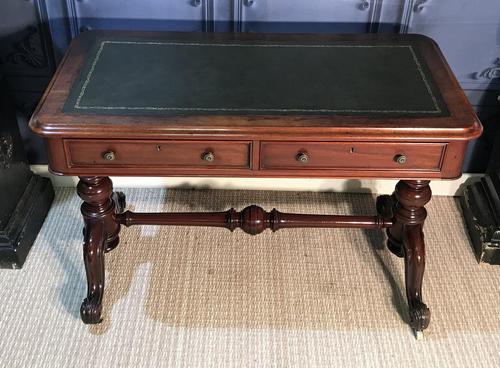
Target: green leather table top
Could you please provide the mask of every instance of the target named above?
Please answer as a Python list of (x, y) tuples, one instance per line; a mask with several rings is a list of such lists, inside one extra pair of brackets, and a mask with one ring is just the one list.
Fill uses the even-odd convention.
[(320, 43), (303, 42), (227, 41), (202, 41), (139, 39), (124, 37), (98, 38), (88, 53), (83, 67), (72, 88), (62, 111), (73, 114), (135, 115), (306, 115), (381, 115), (389, 117), (405, 116), (422, 117), (448, 115), (448, 111), (423, 59), (411, 41), (386, 43), (374, 43), (329, 41)]

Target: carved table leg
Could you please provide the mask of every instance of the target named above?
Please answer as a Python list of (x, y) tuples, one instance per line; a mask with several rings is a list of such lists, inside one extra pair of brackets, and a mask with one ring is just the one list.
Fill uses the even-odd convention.
[[(105, 251), (106, 253), (116, 248), (119, 243), (119, 236), (118, 236), (120, 229), (120, 225), (116, 221), (116, 217), (112, 216), (113, 220), (111, 224), (112, 230), (107, 239), (106, 243), (106, 247)], [(113, 192), (111, 198), (114, 204), (114, 215), (119, 214), (124, 212), (126, 205), (126, 195), (122, 192)]]
[(431, 192), (428, 180), (401, 181), (397, 184), (394, 196), (396, 202), (394, 208), (394, 224), (388, 233), (392, 236), (397, 236), (402, 242), (403, 253), (405, 261), (405, 274), (406, 292), (409, 306), (410, 326), (418, 333), (428, 327), (430, 320), (430, 311), (423, 302), (422, 297), (422, 283), (425, 266), (425, 252), (424, 237), (422, 229), (427, 213), (424, 206), (431, 198)]
[(394, 215), (395, 208), (397, 201), (395, 198), (395, 194), (391, 195), (382, 195), (377, 198), (377, 211), (380, 216), (385, 219), (390, 219), (394, 221), (391, 227), (387, 228), (386, 232), (387, 234), (387, 246), (390, 251), (398, 257), (403, 258), (404, 254), (402, 239), (402, 231), (403, 223), (395, 219), (393, 213)]
[(124, 193), (122, 192), (115, 192), (117, 191), (113, 192), (112, 198), (115, 204), (115, 212), (118, 213), (123, 213), (125, 209), (126, 205), (126, 197)]
[(85, 229), (83, 254), (87, 279), (87, 296), (82, 303), (80, 311), (81, 317), (84, 323), (91, 324), (99, 323), (101, 320), (102, 300), (104, 289), (104, 251), (103, 247), (104, 243), (104, 227), (102, 221), (94, 221), (86, 220)]
[[(394, 220), (393, 226), (386, 230), (387, 238), (387, 247), (392, 253), (398, 257), (402, 258), (404, 257), (403, 236), (403, 223), (400, 219), (396, 218)], [(398, 202), (395, 193), (391, 196), (391, 200), (393, 207), (393, 213), (395, 213), (397, 204)]]
[(120, 226), (116, 221), (116, 206), (112, 196), (112, 181), (107, 177), (81, 177), (77, 187), (78, 194), (84, 202), (81, 207), (81, 212), (83, 216), (85, 225), (84, 232), (84, 242), (83, 253), (88, 285), (87, 298), (84, 299), (81, 308), (81, 317), (84, 323), (92, 324), (99, 323), (101, 319), (102, 301), (104, 289), (105, 268), (104, 263), (104, 251), (115, 248), (119, 241), (118, 234), (120, 230)]

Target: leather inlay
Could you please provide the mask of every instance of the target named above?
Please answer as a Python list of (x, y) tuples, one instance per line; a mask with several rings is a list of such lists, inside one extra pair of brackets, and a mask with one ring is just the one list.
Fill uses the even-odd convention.
[(70, 113), (128, 115), (132, 114), (193, 115), (247, 115), (318, 114), (413, 116), (440, 116), (449, 114), (424, 63), (413, 45), (408, 43), (378, 44), (349, 44), (339, 43), (309, 44), (265, 43), (252, 41), (224, 42), (186, 42), (128, 39), (98, 39), (87, 59), (78, 79), (74, 84), (63, 110)]

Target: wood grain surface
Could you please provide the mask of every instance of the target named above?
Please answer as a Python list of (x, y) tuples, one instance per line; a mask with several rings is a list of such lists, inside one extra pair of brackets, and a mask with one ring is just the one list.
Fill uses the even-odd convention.
[[(426, 179), (452, 179), (461, 175), (461, 168), (467, 143), (481, 134), (481, 125), (436, 44), (426, 36), (385, 34), (325, 35), (157, 33), (151, 32), (87, 31), (73, 41), (30, 122), (32, 130), (46, 138), (51, 171), (64, 175), (242, 176), (279, 177), (356, 177)], [(411, 43), (421, 56), (449, 112), (449, 116), (401, 117), (326, 115), (123, 115), (76, 114), (62, 111), (71, 89), (83, 66), (88, 50), (96, 39), (103, 37), (129, 37), (164, 40), (174, 39), (184, 41), (239, 41), (304, 43), (319, 42), (334, 42), (347, 45), (358, 42), (393, 45)], [(300, 149), (312, 151), (309, 165), (302, 165), (295, 157)], [(117, 150), (114, 162), (102, 162), (102, 153), (112, 148)], [(218, 150), (215, 161), (210, 162), (199, 159), (208, 149)], [(396, 164), (395, 155), (404, 155), (408, 158), (404, 164)], [(162, 152), (151, 150), (157, 146), (166, 147)]]

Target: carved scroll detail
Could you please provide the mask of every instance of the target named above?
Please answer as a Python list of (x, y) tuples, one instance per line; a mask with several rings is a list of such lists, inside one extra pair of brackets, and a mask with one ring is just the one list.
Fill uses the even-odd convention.
[(419, 13), (423, 11), (425, 7), (425, 4), (429, 1), (427, 0), (417, 0), (414, 5), (413, 8), (414, 12)]
[(0, 58), (0, 64), (19, 64), (23, 63), (38, 69), (46, 67), (47, 65), (46, 61), (35, 45), (37, 44), (36, 38), (39, 37), (37, 26), (30, 26), (26, 28), (26, 33), (20, 41), (15, 42), (12, 46), (14, 50), (6, 55)]
[(486, 79), (489, 79), (500, 78), (500, 58), (497, 58), (493, 63), (493, 65), (483, 70), (482, 72), (478, 73), (478, 77)]

